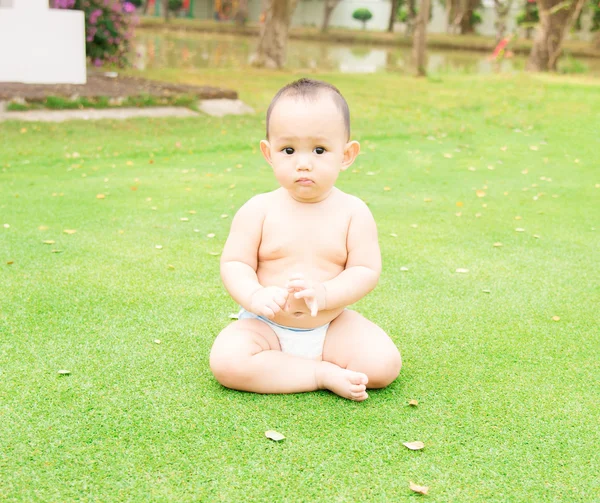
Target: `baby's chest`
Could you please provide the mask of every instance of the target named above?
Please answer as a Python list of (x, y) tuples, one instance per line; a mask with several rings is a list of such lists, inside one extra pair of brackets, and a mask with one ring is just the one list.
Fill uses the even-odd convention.
[(322, 259), (344, 265), (347, 259), (347, 235), (349, 224), (349, 215), (346, 219), (343, 215), (334, 216), (320, 216), (320, 218), (309, 218), (296, 215), (279, 214), (267, 217), (264, 223), (261, 244), (259, 250), (259, 260), (262, 261), (286, 258), (294, 258), (306, 260), (313, 259)]

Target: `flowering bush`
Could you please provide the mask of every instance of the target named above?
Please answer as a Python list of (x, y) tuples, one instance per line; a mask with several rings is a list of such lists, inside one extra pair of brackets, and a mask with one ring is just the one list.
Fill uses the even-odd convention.
[(85, 14), (86, 30), (86, 55), (95, 66), (101, 66), (106, 63), (124, 66), (128, 64), (127, 56), (130, 41), (133, 35), (133, 29), (138, 20), (135, 14), (136, 6), (128, 0), (53, 0), (53, 8), (82, 10)]

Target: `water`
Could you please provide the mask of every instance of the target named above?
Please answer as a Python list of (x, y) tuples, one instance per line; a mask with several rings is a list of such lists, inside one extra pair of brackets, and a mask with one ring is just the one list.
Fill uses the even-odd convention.
[[(206, 68), (240, 68), (247, 66), (256, 44), (255, 38), (209, 33), (170, 32), (161, 33), (138, 30), (134, 41), (132, 61), (136, 69), (171, 68), (191, 69)], [(390, 47), (289, 40), (286, 66), (291, 69), (307, 69), (325, 71), (338, 71), (344, 73), (411, 72), (411, 47)], [(512, 73), (522, 71), (525, 66), (526, 58), (521, 56), (496, 62), (489, 61), (487, 53), (467, 51), (449, 51), (429, 50), (428, 55), (427, 71), (432, 74), (443, 73), (485, 74), (492, 73)], [(564, 64), (589, 74), (600, 75), (600, 59), (585, 60), (578, 58), (576, 62), (563, 58)]]

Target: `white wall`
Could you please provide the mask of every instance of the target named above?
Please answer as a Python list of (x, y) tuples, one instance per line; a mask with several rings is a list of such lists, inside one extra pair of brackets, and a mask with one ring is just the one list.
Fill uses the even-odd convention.
[(4, 3), (0, 11), (0, 82), (15, 82), (48, 84), (63, 83), (82, 84), (86, 82), (85, 27), (84, 13), (79, 11), (48, 9), (48, 0), (13, 0), (13, 6), (8, 8), (3, 7), (6, 0), (0, 0)]

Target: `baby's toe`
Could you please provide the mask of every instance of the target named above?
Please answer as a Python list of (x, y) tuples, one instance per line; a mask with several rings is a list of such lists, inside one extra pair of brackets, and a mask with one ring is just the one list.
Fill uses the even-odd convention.
[(361, 393), (365, 391), (366, 390), (366, 386), (363, 384), (359, 384), (357, 385), (351, 385), (349, 389), (351, 393)]
[(352, 384), (357, 385), (366, 385), (368, 382), (368, 377), (364, 374), (359, 372), (355, 372), (350, 376), (349, 380)]
[(368, 394), (366, 391), (362, 391), (362, 392), (351, 393), (351, 399), (355, 401), (362, 401), (367, 399), (369, 395)]

